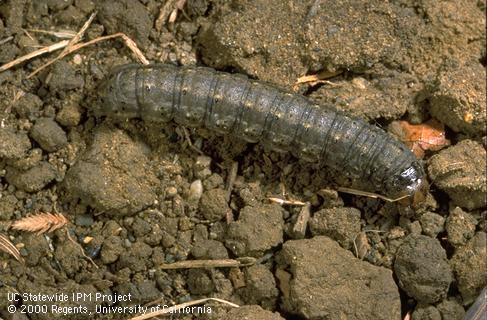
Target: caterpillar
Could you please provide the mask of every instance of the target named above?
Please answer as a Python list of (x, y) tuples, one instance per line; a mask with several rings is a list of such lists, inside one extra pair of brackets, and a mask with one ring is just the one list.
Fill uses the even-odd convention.
[(421, 163), (406, 146), (379, 128), (359, 119), (353, 119), (331, 108), (320, 107), (302, 95), (290, 93), (264, 82), (250, 79), (242, 74), (231, 74), (204, 67), (180, 67), (164, 64), (149, 65), (145, 66), (130, 64), (116, 68), (100, 86), (100, 102), (96, 110), (97, 115), (113, 116), (127, 118), (141, 118), (148, 121), (166, 122), (173, 121), (186, 127), (202, 127), (254, 143), (258, 142), (277, 151), (289, 151), (296, 157), (311, 161), (323, 163), (330, 167), (342, 171), (369, 189), (392, 199), (407, 196), (412, 196), (423, 188), (425, 181), (425, 173)]

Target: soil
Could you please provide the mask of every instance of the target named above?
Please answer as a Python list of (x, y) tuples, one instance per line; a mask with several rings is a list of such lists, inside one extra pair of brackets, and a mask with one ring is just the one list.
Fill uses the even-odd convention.
[[(174, 1), (167, 1), (178, 15), (173, 23), (165, 20), (160, 29), (156, 21), (164, 4), (154, 0), (93, 1), (89, 0), (13, 0), (0, 2), (0, 65), (39, 48), (62, 40), (51, 34), (34, 31), (77, 31), (92, 12), (98, 11), (83, 41), (122, 31), (135, 41), (150, 62), (183, 65), (202, 65), (263, 80), (290, 91), (295, 90), (327, 107), (338, 109), (384, 127), (398, 119), (420, 124), (434, 117), (445, 125), (451, 146), (436, 152), (427, 152), (424, 163), (431, 184), (424, 203), (414, 207), (334, 191), (348, 180), (344, 173), (202, 129), (182, 128), (173, 123), (157, 124), (137, 120), (124, 121), (94, 116), (99, 86), (114, 66), (138, 62), (119, 39), (85, 48), (66, 57), (29, 79), (27, 75), (57, 54), (40, 56), (0, 73), (0, 229), (22, 253), (23, 263), (0, 251), (0, 318), (11, 319), (130, 319), (136, 315), (133, 309), (110, 313), (108, 307), (169, 306), (200, 298), (217, 297), (243, 306), (237, 309), (214, 302), (204, 305), (212, 311), (180, 313), (182, 319), (402, 319), (409, 313), (413, 319), (461, 319), (487, 283), (486, 246), (486, 56), (485, 1), (364, 1), (192, 0), (178, 10)], [(71, 221), (65, 228), (41, 235), (9, 229), (11, 222), (38, 212), (61, 212)], [(185, 260), (243, 258), (256, 259), (251, 267), (162, 270), (161, 265)], [(298, 77), (319, 72), (332, 75), (325, 83), (294, 85)], [(269, 197), (310, 202), (309, 212), (299, 206), (270, 202)], [(29, 295), (69, 295), (67, 301), (33, 301)], [(128, 301), (114, 301), (130, 294)]]

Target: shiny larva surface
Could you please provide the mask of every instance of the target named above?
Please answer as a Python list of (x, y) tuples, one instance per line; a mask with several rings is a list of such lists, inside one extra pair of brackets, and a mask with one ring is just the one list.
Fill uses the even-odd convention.
[(177, 67), (170, 65), (158, 64), (149, 66), (127, 65), (117, 68), (100, 87), (100, 101), (96, 111), (100, 115), (128, 118), (138, 117), (148, 121), (166, 122), (171, 121), (190, 127), (204, 127), (219, 133), (232, 135), (250, 142), (261, 143), (277, 151), (288, 151), (297, 157), (312, 161), (319, 161), (333, 168), (344, 172), (354, 179), (358, 179), (362, 184), (371, 186), (370, 190), (391, 198), (412, 195), (421, 188), (424, 180), (424, 170), (420, 162), (407, 147), (382, 130), (359, 119), (353, 119), (337, 111), (318, 106), (303, 96), (286, 92), (267, 83), (249, 79), (242, 75), (225, 73), (202, 67)]

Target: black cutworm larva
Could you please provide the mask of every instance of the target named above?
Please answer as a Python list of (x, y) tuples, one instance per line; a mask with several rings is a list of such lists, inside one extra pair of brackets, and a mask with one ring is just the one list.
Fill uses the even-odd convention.
[(242, 75), (225, 73), (202, 67), (181, 67), (160, 64), (147, 66), (133, 65), (123, 66), (114, 71), (101, 87), (101, 101), (98, 114), (128, 118), (139, 117), (146, 120), (164, 122), (173, 120), (179, 124), (190, 127), (204, 127), (217, 132), (244, 139), (249, 142), (258, 142), (278, 151), (290, 151), (294, 156), (313, 161), (319, 161), (333, 168), (343, 171), (354, 179), (359, 179), (362, 185), (368, 185), (369, 189), (390, 198), (412, 195), (423, 186), (425, 173), (420, 162), (407, 147), (382, 130), (359, 119), (353, 119), (337, 111), (318, 106), (303, 96), (286, 92), (267, 83), (249, 79)]

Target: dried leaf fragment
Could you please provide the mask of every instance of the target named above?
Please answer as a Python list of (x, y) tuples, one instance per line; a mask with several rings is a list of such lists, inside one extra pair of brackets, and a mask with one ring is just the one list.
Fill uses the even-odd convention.
[(20, 219), (14, 222), (11, 226), (13, 229), (31, 232), (37, 232), (37, 234), (41, 234), (47, 232), (51, 232), (56, 230), (64, 226), (69, 222), (67, 218), (63, 215), (58, 213), (53, 214), (51, 213), (42, 213), (35, 215), (31, 216)]
[(22, 262), (23, 262), (23, 258), (21, 256), (19, 251), (5, 235), (0, 234), (0, 250), (5, 252), (13, 256), (17, 261)]
[(444, 125), (435, 119), (431, 119), (426, 122), (418, 125), (412, 125), (405, 121), (395, 121), (390, 124), (389, 131), (396, 135), (402, 141), (413, 151), (418, 158), (423, 158), (426, 150), (437, 151), (450, 144), (450, 140), (446, 139)]

